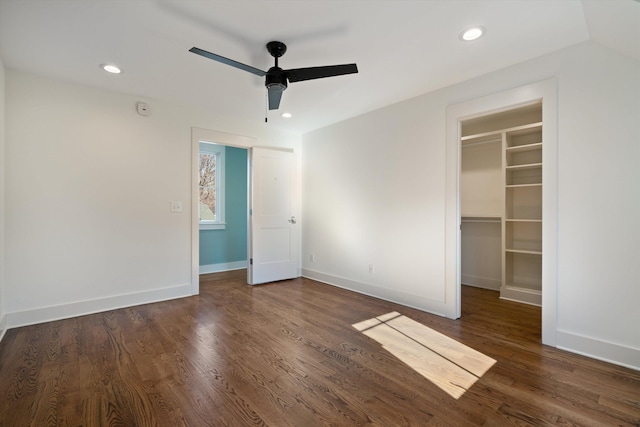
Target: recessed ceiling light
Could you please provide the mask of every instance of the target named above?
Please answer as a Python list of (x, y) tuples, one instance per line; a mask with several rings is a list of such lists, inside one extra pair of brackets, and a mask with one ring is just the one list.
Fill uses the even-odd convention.
[(468, 29), (464, 31), (460, 34), (460, 39), (464, 41), (471, 41), (475, 40), (479, 38), (483, 35), (485, 31), (483, 27), (474, 27)]
[(110, 73), (117, 74), (121, 73), (121, 69), (118, 67), (114, 65), (110, 64), (101, 64), (100, 67), (101, 68), (106, 71)]
[(292, 114), (287, 112), (283, 113), (280, 115), (284, 118), (291, 118), (292, 116)]

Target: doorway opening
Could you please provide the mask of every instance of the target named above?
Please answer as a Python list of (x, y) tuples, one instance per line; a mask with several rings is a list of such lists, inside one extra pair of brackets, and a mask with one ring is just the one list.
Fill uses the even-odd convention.
[(199, 274), (205, 274), (247, 268), (248, 256), (248, 222), (247, 215), (249, 199), (248, 194), (248, 149), (200, 141), (199, 165), (198, 169), (199, 177)]
[[(249, 184), (249, 149), (256, 144), (253, 138), (198, 128), (192, 128), (192, 153), (191, 158), (192, 166), (191, 225), (192, 244), (191, 257), (191, 281), (192, 295), (199, 294), (199, 274), (227, 269), (246, 267), (248, 256), (248, 233), (249, 221), (248, 208), (250, 191)], [(203, 209), (200, 198), (201, 184), (200, 161), (201, 148), (204, 143), (210, 153), (224, 152), (224, 168), (218, 168), (215, 185), (224, 181), (223, 191), (225, 199), (218, 199), (219, 205), (224, 211), (206, 212), (204, 224), (201, 225), (201, 213)], [(203, 252), (204, 270), (201, 266), (201, 248), (204, 244), (212, 253)], [(244, 260), (236, 259), (244, 249)], [(244, 237), (244, 243), (236, 240)], [(230, 244), (234, 246), (229, 253)], [(212, 184), (211, 180), (204, 184)], [(244, 180), (240, 177), (245, 174)]]
[[(219, 213), (213, 205), (209, 206), (206, 202), (201, 206), (200, 195), (201, 183), (200, 164), (201, 144), (208, 144), (214, 147), (208, 154), (220, 152), (216, 147), (225, 147), (225, 159), (231, 159), (230, 153), (237, 154), (237, 169), (246, 174), (244, 204), (240, 200), (236, 228), (244, 228), (246, 239), (246, 255), (247, 283), (253, 285), (291, 278), (299, 276), (299, 228), (297, 217), (298, 201), (296, 172), (297, 162), (295, 153), (290, 149), (282, 149), (258, 147), (254, 138), (196, 128), (192, 128), (192, 172), (191, 233), (192, 237), (191, 268), (191, 293), (196, 296), (199, 292), (200, 258), (201, 208), (208, 218), (208, 226), (220, 230), (229, 225), (221, 223)], [(244, 222), (240, 221), (242, 206), (244, 207)], [(229, 220), (229, 212), (224, 212), (225, 222)], [(229, 207), (229, 200), (224, 200), (225, 209)], [(233, 169), (227, 164), (225, 170)], [(225, 191), (227, 197), (229, 192)]]

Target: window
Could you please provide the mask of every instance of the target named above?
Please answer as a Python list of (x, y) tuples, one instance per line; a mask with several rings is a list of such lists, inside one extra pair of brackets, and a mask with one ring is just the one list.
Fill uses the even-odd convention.
[(200, 142), (199, 157), (199, 217), (200, 229), (204, 230), (211, 229), (225, 229), (224, 212), (224, 162), (225, 146), (206, 142)]

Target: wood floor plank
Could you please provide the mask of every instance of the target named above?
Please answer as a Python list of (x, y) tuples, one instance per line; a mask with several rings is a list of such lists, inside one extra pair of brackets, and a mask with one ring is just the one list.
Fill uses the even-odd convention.
[[(245, 270), (201, 276), (200, 296), (128, 308), (9, 330), (0, 346), (0, 426), (296, 426), (531, 426), (552, 425), (575, 426), (640, 426), (640, 372), (540, 345), (540, 308), (498, 299), (496, 292), (464, 286), (462, 290), (462, 318), (454, 321), (302, 278), (253, 287), (245, 284)], [(400, 344), (401, 351), (422, 362), (428, 359), (421, 346), (445, 353), (458, 364), (472, 363), (468, 369), (478, 378), (457, 400), (421, 374), (409, 364), (352, 325), (392, 312), (401, 314), (394, 327), (416, 335), (412, 344)], [(482, 367), (484, 355), (497, 361), (487, 370)]]

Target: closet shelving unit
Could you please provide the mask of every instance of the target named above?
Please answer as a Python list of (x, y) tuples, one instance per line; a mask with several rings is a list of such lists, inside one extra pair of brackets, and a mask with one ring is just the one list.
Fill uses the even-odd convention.
[(505, 129), (503, 133), (505, 192), (505, 214), (503, 224), (503, 284), (501, 290), (501, 297), (537, 305), (541, 305), (542, 274), (542, 123), (537, 122), (510, 129)]
[[(462, 147), (491, 142), (502, 141), (502, 169), (504, 180), (504, 213), (501, 219), (502, 249), (502, 284), (500, 290), (501, 298), (537, 305), (541, 305), (542, 277), (542, 154), (543, 147), (542, 134), (542, 123), (538, 119), (530, 120), (518, 118), (518, 112), (514, 112), (514, 119), (509, 123), (508, 113), (501, 113), (499, 120), (489, 117), (478, 128), (486, 130), (496, 123), (492, 130), (461, 136)], [(534, 108), (542, 109), (539, 105)], [(500, 124), (504, 126), (496, 129)]]

